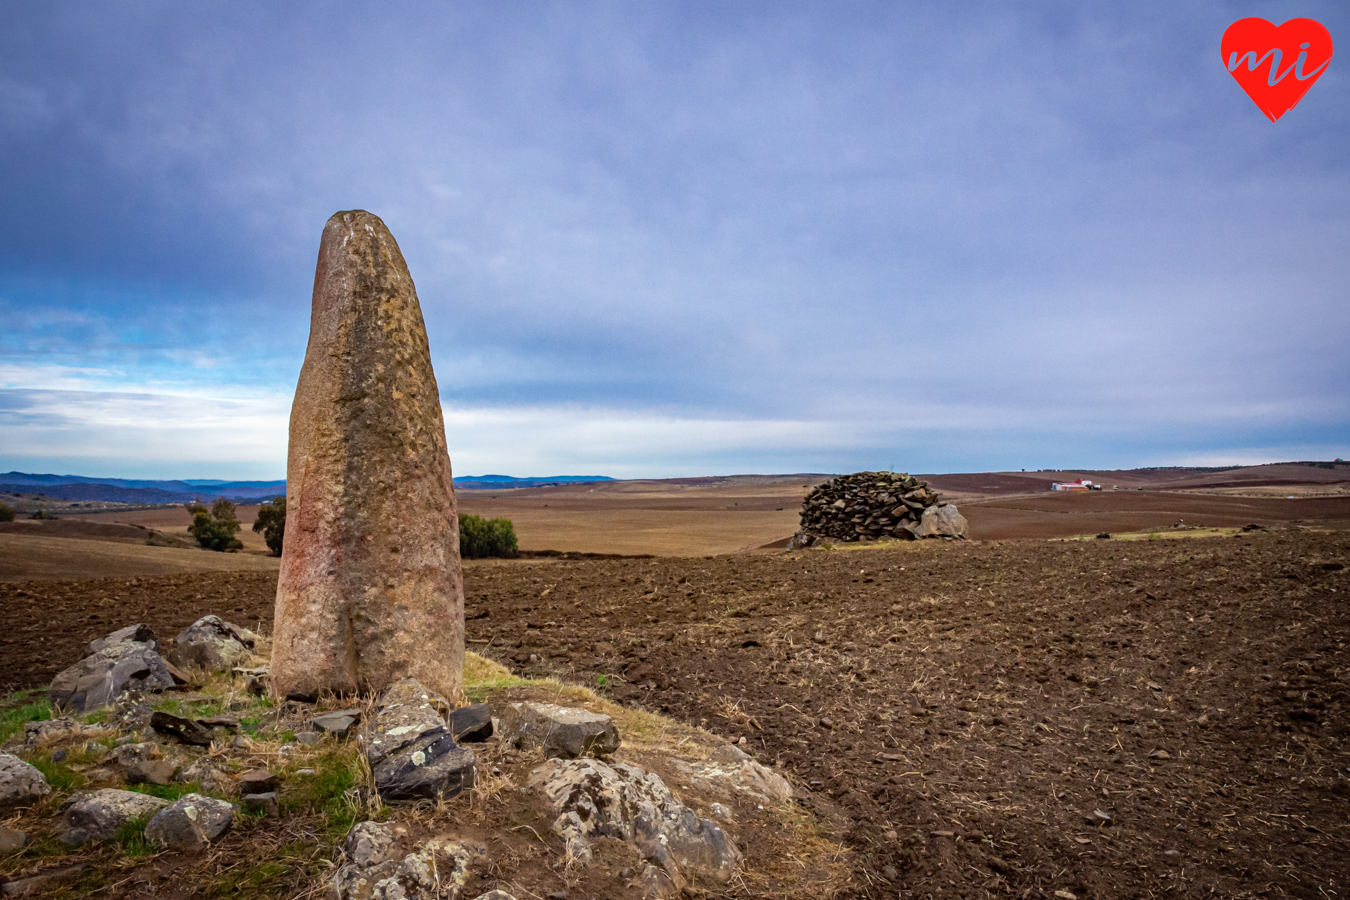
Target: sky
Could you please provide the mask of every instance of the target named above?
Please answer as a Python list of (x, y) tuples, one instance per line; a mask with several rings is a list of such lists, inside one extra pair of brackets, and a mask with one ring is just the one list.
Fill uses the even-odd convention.
[(335, 210), (362, 208), (380, 215), (401, 245), (424, 311), (455, 473), (661, 477), (755, 472), (956, 471), (1234, 464), (1350, 456), (1350, 69), (1335, 58), (1298, 106), (1272, 124), (1226, 71), (1218, 48), (1225, 28), (1240, 17), (1317, 18), (1339, 41), (1350, 41), (1350, 6), (1342, 2), (606, 2), (554, 3), (0, 2), (0, 469), (133, 478), (284, 478), (289, 409), (305, 348), (315, 261), (323, 224)]

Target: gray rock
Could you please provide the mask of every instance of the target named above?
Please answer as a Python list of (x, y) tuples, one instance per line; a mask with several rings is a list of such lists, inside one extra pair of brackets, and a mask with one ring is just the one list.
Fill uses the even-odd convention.
[(102, 729), (96, 726), (87, 726), (71, 717), (59, 717), (54, 719), (25, 723), (23, 747), (30, 750), (73, 739), (83, 736), (102, 733)]
[(226, 793), (231, 789), (232, 784), (229, 778), (213, 765), (209, 757), (202, 757), (185, 768), (176, 776), (175, 781), (181, 784), (198, 784), (201, 790), (214, 793)]
[(748, 796), (759, 803), (780, 804), (791, 800), (793, 793), (790, 783), (782, 776), (759, 763), (736, 746), (725, 745), (713, 753), (707, 760), (693, 763), (672, 759), (671, 765), (689, 778), (691, 782), (703, 788), (716, 791), (732, 791)]
[(552, 760), (535, 769), (530, 776), (530, 784), (541, 789), (551, 804), (555, 819), (552, 829), (563, 838), (569, 857), (583, 865), (591, 862), (590, 838), (604, 836), (617, 837), (638, 848), (671, 883), (664, 891), (679, 887), (681, 879), (724, 883), (738, 870), (743, 854), (717, 824), (699, 817), (674, 797), (659, 776), (632, 765), (605, 763), (595, 759)]
[(159, 654), (148, 644), (135, 641), (125, 641), (105, 647), (58, 674), (52, 681), (48, 691), (48, 698), (54, 708), (79, 712), (87, 712), (110, 704), (124, 691), (158, 692), (174, 687), (175, 680)]
[(94, 640), (88, 644), (85, 652), (86, 656), (94, 654), (111, 645), (132, 641), (148, 644), (151, 648), (155, 648), (158, 638), (154, 630), (146, 624), (136, 624), (115, 631), (103, 638)]
[(214, 615), (208, 615), (198, 620), (177, 636), (173, 658), (179, 665), (196, 667), (208, 672), (220, 672), (229, 670), (248, 660), (261, 639), (259, 635), (245, 628), (226, 622)]
[(443, 897), (458, 897), (467, 879), (470, 864), (486, 856), (486, 850), (481, 845), (460, 842), (443, 836), (434, 837), (421, 843), (414, 852), (404, 855), (397, 853), (394, 828), (383, 823), (364, 822), (354, 826), (348, 835), (344, 847), (349, 864), (342, 866), (334, 876), (333, 888), (339, 900), (431, 900)]
[(210, 730), (193, 720), (162, 712), (154, 712), (151, 717), (150, 724), (155, 731), (173, 737), (182, 742), (190, 745), (208, 747), (212, 742), (212, 736)]
[(185, 796), (163, 808), (150, 820), (145, 829), (145, 837), (160, 848), (193, 849), (204, 846), (225, 832), (232, 825), (234, 809), (232, 805), (225, 801), (193, 793)]
[(367, 821), (357, 823), (350, 829), (344, 843), (344, 851), (349, 861), (360, 868), (367, 869), (394, 858), (395, 836), (391, 825), (384, 823)]
[(263, 793), (275, 790), (280, 780), (279, 776), (266, 769), (255, 769), (244, 773), (239, 778), (237, 784), (238, 790), (243, 794), (258, 793)]
[(23, 848), (27, 842), (27, 835), (23, 832), (0, 824), (0, 854), (12, 852)]
[(126, 768), (126, 779), (128, 784), (143, 784), (166, 785), (172, 783), (179, 770), (179, 766), (168, 760), (143, 760), (134, 762)]
[(502, 730), (504, 738), (522, 749), (542, 748), (545, 755), (551, 758), (573, 758), (585, 756), (606, 756), (617, 750), (620, 745), (620, 738), (616, 728), (609, 716), (577, 708), (544, 703), (526, 702), (510, 705), (502, 719)]
[(453, 797), (474, 783), (476, 759), (471, 750), (458, 746), (446, 727), (440, 711), (450, 707), (443, 699), (412, 679), (392, 684), (381, 697), (373, 721), (368, 724), (364, 738), (367, 756), (380, 796), (387, 800)]
[(322, 739), (322, 734), (311, 731), (304, 731), (295, 733), (295, 738), (298, 743), (307, 746), (313, 746), (318, 744)]
[(261, 812), (270, 816), (276, 816), (280, 812), (277, 800), (277, 794), (273, 791), (267, 792), (246, 794), (243, 798), (244, 808), (250, 812)]
[(0, 753), (0, 815), (16, 808), (32, 806), (52, 792), (42, 773), (35, 767), (13, 755), (6, 753)]
[(133, 820), (149, 818), (168, 805), (168, 801), (141, 793), (112, 789), (105, 789), (86, 794), (77, 794), (58, 821), (57, 830), (59, 840), (70, 845), (80, 845), (91, 842), (111, 840), (122, 826)]
[(964, 539), (967, 535), (968, 525), (966, 519), (959, 513), (954, 505), (948, 504), (937, 506), (931, 506), (924, 510), (920, 524), (918, 536), (927, 538), (934, 537), (956, 539)]
[(486, 741), (493, 734), (493, 725), (490, 711), (486, 703), (477, 703), (454, 709), (447, 718), (447, 727), (456, 741), (463, 743), (474, 743)]
[(360, 721), (363, 711), (359, 709), (350, 709), (330, 712), (315, 716), (310, 722), (315, 731), (331, 733), (344, 738), (353, 726)]
[(473, 900), (517, 900), (514, 896), (504, 891), (497, 889), (480, 895)]

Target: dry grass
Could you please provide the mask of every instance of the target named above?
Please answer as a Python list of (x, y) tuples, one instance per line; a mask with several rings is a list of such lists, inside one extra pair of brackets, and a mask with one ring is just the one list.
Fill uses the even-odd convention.
[(271, 557), (128, 544), (105, 541), (8, 534), (0, 534), (0, 581), (60, 580), (125, 576), (151, 576), (203, 572), (274, 571), (279, 568), (279, 559)]

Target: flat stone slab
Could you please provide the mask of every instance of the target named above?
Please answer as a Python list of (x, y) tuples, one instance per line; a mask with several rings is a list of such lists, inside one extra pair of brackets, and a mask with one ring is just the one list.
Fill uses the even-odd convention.
[(381, 697), (373, 721), (369, 723), (362, 739), (380, 796), (387, 800), (399, 800), (453, 797), (474, 783), (476, 759), (472, 751), (457, 745), (439, 711), (450, 708), (446, 701), (414, 680), (403, 680), (390, 686)]
[(609, 716), (579, 708), (534, 702), (510, 704), (502, 720), (502, 730), (505, 738), (523, 750), (542, 748), (547, 757), (568, 759), (586, 756), (608, 756), (620, 747), (620, 735)]
[(358, 709), (349, 709), (324, 713), (316, 716), (311, 720), (311, 724), (315, 731), (335, 734), (340, 737), (346, 736), (352, 727), (360, 721), (364, 711)]
[(137, 792), (113, 789), (105, 789), (86, 794), (77, 794), (58, 822), (58, 839), (64, 843), (74, 845), (111, 840), (125, 823), (131, 820), (148, 818), (169, 805), (169, 801)]
[(86, 656), (94, 654), (112, 645), (132, 641), (148, 644), (152, 649), (156, 646), (158, 639), (156, 632), (147, 624), (135, 624), (115, 631), (103, 638), (92, 641), (87, 647), (85, 652)]
[(792, 799), (793, 793), (791, 785), (783, 776), (761, 764), (732, 744), (716, 750), (706, 761), (692, 763), (671, 759), (671, 765), (688, 776), (692, 782), (706, 788), (743, 794), (761, 803), (780, 804)]
[(490, 711), (487, 703), (477, 703), (458, 708), (452, 711), (447, 718), (447, 726), (455, 740), (462, 743), (474, 743), (486, 741), (493, 735), (493, 725)]
[(239, 791), (244, 794), (273, 792), (280, 783), (280, 776), (266, 769), (255, 769), (244, 773), (240, 776), (237, 785)]

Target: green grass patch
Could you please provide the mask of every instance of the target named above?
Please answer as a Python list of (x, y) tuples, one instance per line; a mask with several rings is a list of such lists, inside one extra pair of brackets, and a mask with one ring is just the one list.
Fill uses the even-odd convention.
[(72, 760), (68, 754), (66, 762), (53, 762), (50, 751), (36, 754), (29, 755), (27, 761), (41, 772), (52, 790), (59, 794), (77, 789), (85, 785), (87, 781), (84, 775), (73, 770), (69, 764)]
[(144, 857), (153, 855), (158, 851), (144, 835), (144, 829), (149, 819), (145, 818), (134, 818), (124, 823), (118, 830), (114, 836), (114, 841), (121, 849), (123, 854), (128, 857)]
[[(359, 748), (353, 743), (326, 750), (319, 754), (298, 760), (287, 766), (285, 777), (286, 789), (278, 799), (282, 812), (303, 813), (317, 813), (325, 819), (325, 830), (333, 836), (340, 837), (357, 821), (358, 808), (352, 797), (364, 778)], [(299, 769), (313, 769), (313, 774), (301, 774)]]
[(51, 709), (44, 689), (35, 689), (15, 693), (0, 704), (0, 744), (4, 743), (16, 734), (22, 733), (25, 724), (29, 722), (47, 720), (51, 719)]
[(145, 784), (127, 785), (125, 789), (166, 800), (173, 801), (192, 793), (203, 793), (200, 784), (196, 782), (176, 783), (167, 785)]
[(469, 651), (465, 656), (463, 672), (463, 692), (470, 702), (483, 702), (491, 692), (503, 689), (530, 685), (530, 680), (515, 675), (504, 667)]

